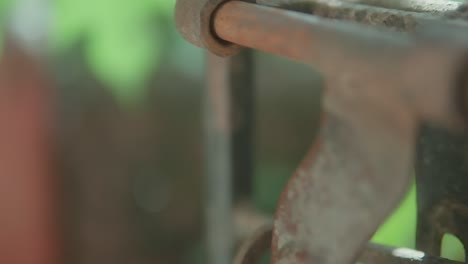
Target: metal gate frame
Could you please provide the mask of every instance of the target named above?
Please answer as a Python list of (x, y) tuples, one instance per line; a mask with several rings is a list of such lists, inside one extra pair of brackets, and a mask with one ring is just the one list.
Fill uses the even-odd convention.
[[(457, 263), (439, 258), (442, 235), (453, 232), (463, 243), (468, 243), (468, 233), (466, 229), (468, 197), (463, 191), (467, 169), (465, 163), (467, 140), (465, 133), (467, 117), (468, 38), (461, 33), (468, 30), (467, 7), (463, 3), (414, 0), (393, 2), (374, 0), (366, 1), (274, 0), (241, 1), (235, 0), (177, 0), (176, 23), (181, 34), (190, 42), (209, 51), (206, 126), (208, 177), (207, 233), (210, 263), (229, 263), (233, 246), (231, 215), (233, 199), (232, 182), (245, 182), (252, 175), (251, 134), (254, 126), (252, 116), (254, 106), (251, 50), (240, 50), (244, 47), (288, 58), (318, 69), (323, 74), (326, 85), (320, 134), (284, 190), (278, 206), (273, 227), (262, 229), (241, 247), (235, 260), (235, 264), (254, 264), (271, 246), (272, 256), (271, 263), (319, 263), (323, 264), (354, 263)], [(418, 219), (417, 246), (420, 251), (399, 250), (367, 244), (371, 236), (399, 203), (409, 186), (413, 166), (416, 166), (418, 193)], [(247, 169), (239, 173), (238, 167)]]

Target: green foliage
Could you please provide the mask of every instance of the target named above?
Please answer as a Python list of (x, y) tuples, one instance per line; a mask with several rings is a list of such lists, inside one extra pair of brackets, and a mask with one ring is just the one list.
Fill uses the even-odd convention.
[(0, 0), (0, 56), (1, 56), (3, 49), (3, 36), (4, 26), (6, 18), (7, 13), (12, 4), (13, 0)]
[[(413, 184), (408, 194), (399, 207), (392, 215), (379, 229), (373, 237), (372, 241), (377, 243), (399, 247), (415, 248), (416, 220), (416, 215), (417, 209), (416, 204), (416, 186)], [(442, 256), (455, 260), (463, 260), (464, 254), (464, 250), (462, 244), (454, 237), (446, 234), (442, 246)]]
[(3, 23), (5, 19), (5, 15), (6, 15), (10, 7), (13, 2), (13, 0), (0, 0), (0, 21)]
[(445, 234), (442, 241), (442, 246), (441, 255), (442, 257), (454, 260), (463, 261), (465, 260), (464, 247), (461, 241), (456, 237), (450, 234)]
[(83, 41), (85, 55), (90, 67), (98, 77), (112, 88), (117, 98), (126, 103), (130, 103), (138, 99), (143, 95), (146, 82), (151, 74), (160, 63), (165, 46), (166, 35), (165, 30), (165, 24), (171, 17), (174, 1), (168, 0), (55, 0), (55, 21), (51, 39), (52, 50), (60, 53), (76, 45), (79, 41)]
[(416, 191), (415, 184), (413, 184), (409, 192), (397, 210), (393, 214), (379, 229), (372, 239), (373, 242), (399, 247), (415, 248), (416, 216)]
[(0, 23), (4, 23), (6, 17), (5, 17), (13, 1), (14, 0), (0, 0)]
[[(60, 54), (74, 47), (79, 43), (83, 45), (86, 60), (90, 68), (98, 78), (110, 87), (118, 99), (124, 103), (131, 103), (143, 96), (145, 87), (150, 74), (154, 72), (159, 65), (166, 46), (167, 35), (166, 30), (173, 12), (175, 0), (54, 0), (52, 4), (54, 19), (53, 27), (51, 31), (50, 46), (52, 53)], [(0, 0), (0, 23), (5, 24), (5, 15), (14, 0)], [(2, 27), (0, 27), (0, 51), (2, 34)]]

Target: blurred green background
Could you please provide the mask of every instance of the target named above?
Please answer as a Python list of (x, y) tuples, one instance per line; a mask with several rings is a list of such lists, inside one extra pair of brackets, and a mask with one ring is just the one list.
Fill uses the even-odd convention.
[[(164, 138), (177, 134), (179, 138), (154, 144), (155, 148), (164, 153), (156, 158), (156, 164), (165, 164), (158, 167), (149, 166), (143, 174), (161, 170), (171, 179), (177, 178), (184, 185), (193, 167), (199, 169), (199, 165), (194, 165), (186, 170), (175, 171), (171, 166), (176, 166), (181, 159), (188, 164), (200, 162), (199, 153), (181, 154), (187, 147), (192, 149), (199, 148), (200, 143), (193, 143), (200, 135), (200, 115), (199, 110), (203, 83), (203, 52), (187, 43), (176, 32), (172, 19), (175, 0), (52, 0), (50, 4), (52, 20), (48, 40), (48, 51), (53, 71), (57, 75), (60, 98), (66, 102), (62, 108), (65, 127), (69, 127), (77, 108), (94, 109), (92, 115), (100, 111), (126, 117), (144, 113), (148, 115), (143, 120), (157, 120), (150, 131)], [(259, 78), (259, 108), (258, 113), (259, 131), (256, 136), (258, 150), (256, 172), (254, 182), (254, 202), (257, 209), (272, 215), (281, 190), (312, 139), (315, 125), (303, 125), (317, 120), (307, 116), (316, 110), (303, 95), (313, 96), (318, 94), (307, 92), (308, 83), (318, 83), (319, 76), (310, 77), (302, 66), (288, 67), (293, 63), (257, 53)], [(402, 204), (373, 237), (373, 241), (394, 246), (415, 248), (416, 199), (414, 185)], [(158, 235), (159, 229), (152, 226), (164, 222), (159, 214), (148, 217), (144, 209), (135, 223), (147, 228), (140, 232)], [(443, 256), (460, 260), (463, 256), (463, 249), (455, 238), (449, 237), (444, 240)], [(303, 87), (292, 90), (299, 95), (288, 95), (280, 86), (274, 90), (270, 72), (281, 72), (290, 77), (279, 83), (285, 86)], [(0, 19), (7, 21), (11, 9), (15, 7), (16, 2), (12, 0), (0, 0)], [(110, 126), (103, 135), (134, 126), (133, 122)], [(186, 247), (196, 250), (199, 231), (195, 231), (193, 243)], [(110, 100), (114, 103), (112, 108), (99, 108)], [(153, 237), (149, 237), (149, 245), (161, 243)], [(282, 144), (275, 145), (279, 139), (295, 141)], [(175, 154), (166, 154), (174, 151), (171, 144), (179, 144)], [(80, 133), (78, 129), (68, 133), (74, 136)], [(199, 172), (192, 181), (201, 181)], [(180, 243), (175, 235), (173, 243)], [(96, 119), (96, 128), (102, 120)], [(93, 91), (93, 87), (98, 87), (100, 92)], [(154, 159), (149, 158), (148, 163), (153, 164)], [(171, 180), (171, 186), (179, 186)], [(181, 136), (189, 139), (180, 141)], [(95, 103), (90, 97), (97, 98)], [(176, 191), (180, 195), (185, 191)]]

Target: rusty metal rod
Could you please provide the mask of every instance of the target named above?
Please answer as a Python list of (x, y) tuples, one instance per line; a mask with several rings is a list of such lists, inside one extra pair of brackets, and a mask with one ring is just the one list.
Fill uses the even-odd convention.
[(231, 143), (232, 135), (230, 130), (231, 126), (230, 109), (229, 80), (229, 61), (215, 56), (211, 54), (207, 54), (207, 88), (205, 92), (204, 112), (205, 144), (206, 184), (206, 210), (205, 221), (208, 264), (218, 263), (223, 264), (228, 264), (231, 257), (231, 251), (233, 247), (232, 216), (232, 201), (233, 197), (232, 190), (232, 156)]
[[(236, 1), (230, 1), (219, 8), (213, 18), (214, 31), (221, 39), (247, 47), (285, 57), (302, 62), (310, 63), (318, 66), (323, 69), (321, 64), (325, 56), (329, 61), (332, 52), (355, 47), (351, 52), (362, 51), (360, 55), (381, 51), (378, 47), (382, 45), (393, 48), (392, 55), (396, 53), (395, 49), (410, 48), (410, 40), (399, 35), (391, 34), (387, 36), (383, 34), (374, 34), (368, 30), (361, 31), (363, 27), (355, 27), (342, 23), (331, 23), (318, 17), (285, 10)], [(334, 50), (324, 50), (324, 48), (338, 40), (339, 45), (333, 45)], [(363, 48), (369, 48), (366, 52)], [(379, 55), (375, 53), (371, 55)]]
[(373, 8), (377, 8), (398, 10), (402, 10), (421, 13), (429, 12), (431, 13), (448, 12), (457, 11), (464, 5), (462, 1), (446, 0), (442, 1), (438, 0), (395, 0), (391, 1), (385, 0), (288, 0), (284, 1), (258, 0), (256, 3), (268, 5), (299, 4), (301, 3), (305, 5), (324, 4), (340, 5), (341, 4), (364, 5)]
[[(341, 2), (355, 3), (359, 4), (392, 9), (413, 11), (414, 12), (444, 12), (455, 11), (459, 9), (463, 4), (463, 3), (459, 1), (449, 0), (439, 1), (441, 0), (396, 0), (392, 1), (382, 0), (344, 0)], [(321, 2), (325, 2), (327, 1), (319, 0)]]
[(231, 114), (230, 80), (229, 75), (230, 71), (229, 60), (220, 58), (208, 53), (207, 62), (207, 87), (204, 104), (205, 108), (205, 116), (206, 176), (206, 229), (207, 251), (208, 263), (228, 264), (231, 257), (231, 252), (233, 247), (232, 214), (233, 195), (232, 192), (233, 167), (232, 160), (232, 134), (231, 129), (232, 125)]
[(254, 110), (253, 68), (252, 50), (245, 50), (240, 53), (227, 59), (220, 58), (211, 54), (208, 55), (207, 88), (205, 99), (205, 127), (207, 182), (206, 234), (208, 254), (208, 263), (227, 264), (231, 262), (231, 255), (235, 238), (234, 233), (232, 209), (235, 201), (250, 197), (253, 168), (253, 149), (252, 138), (254, 126)]
[[(417, 37), (405, 33), (326, 19), (301, 13), (236, 1), (230, 1), (220, 7), (213, 18), (213, 27), (215, 32), (221, 39), (247, 47), (285, 57), (317, 67), (328, 81), (346, 75), (351, 75), (360, 79), (361, 83), (377, 83), (372, 89), (385, 91), (389, 86), (406, 99), (417, 114), (428, 120), (450, 127), (461, 123), (461, 116), (458, 109), (458, 102), (454, 102), (457, 87), (453, 87), (460, 77), (465, 75), (466, 44), (455, 46), (450, 39), (457, 34), (439, 35), (449, 30), (433, 30)], [(384, 82), (387, 86), (377, 85)]]
[(409, 54), (408, 49), (424, 48), (423, 43), (415, 43), (416, 39), (406, 34), (388, 31), (377, 28), (366, 27), (356, 24), (343, 23), (339, 21), (334, 21), (311, 15), (237, 1), (230, 1), (220, 7), (213, 17), (214, 31), (221, 39), (247, 47), (270, 53), (317, 66), (326, 73), (331, 66), (336, 70), (341, 70), (356, 62), (348, 63), (343, 59), (350, 56), (359, 61), (368, 61), (368, 64), (379, 62), (395, 67), (397, 62), (402, 64), (402, 60)]
[(314, 15), (316, 16), (344, 21), (357, 22), (363, 24), (374, 26), (380, 26), (393, 29), (398, 31), (413, 32), (419, 27), (426, 25), (430, 27), (432, 22), (449, 24), (468, 28), (468, 22), (464, 21), (466, 14), (459, 10), (463, 10), (462, 3), (458, 3), (450, 2), (444, 5), (435, 3), (428, 3), (422, 6), (415, 6), (421, 2), (410, 4), (411, 8), (402, 3), (398, 6), (394, 5), (401, 1), (385, 1), (390, 8), (379, 7), (385, 5), (378, 0), (378, 6), (370, 6), (366, 4), (373, 1), (355, 1), (357, 2), (335, 0), (323, 1), (318, 0), (314, 1), (290, 0), (286, 3), (263, 0), (258, 0), (257, 3), (261, 5), (280, 8)]
[(334, 18), (359, 22), (367, 22), (373, 25), (377, 25), (401, 27), (411, 27), (417, 23), (423, 23), (429, 20), (439, 19), (442, 17), (456, 19), (456, 18), (465, 19), (465, 6), (463, 3), (454, 1), (441, 1), (433, 0), (425, 1), (419, 0), (403, 1), (399, 0), (395, 1), (377, 0), (299, 0), (276, 1), (264, 0), (257, 0), (256, 4), (307, 13), (324, 17)]

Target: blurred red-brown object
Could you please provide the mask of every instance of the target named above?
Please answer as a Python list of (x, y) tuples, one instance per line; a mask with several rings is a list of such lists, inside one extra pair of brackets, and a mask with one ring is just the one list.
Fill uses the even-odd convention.
[(25, 52), (13, 41), (6, 41), (0, 64), (0, 263), (25, 264), (54, 264), (59, 263), (58, 222), (58, 202), (56, 189), (57, 183), (51, 166), (53, 150), (51, 143), (52, 127), (52, 95), (49, 84), (39, 63)]

